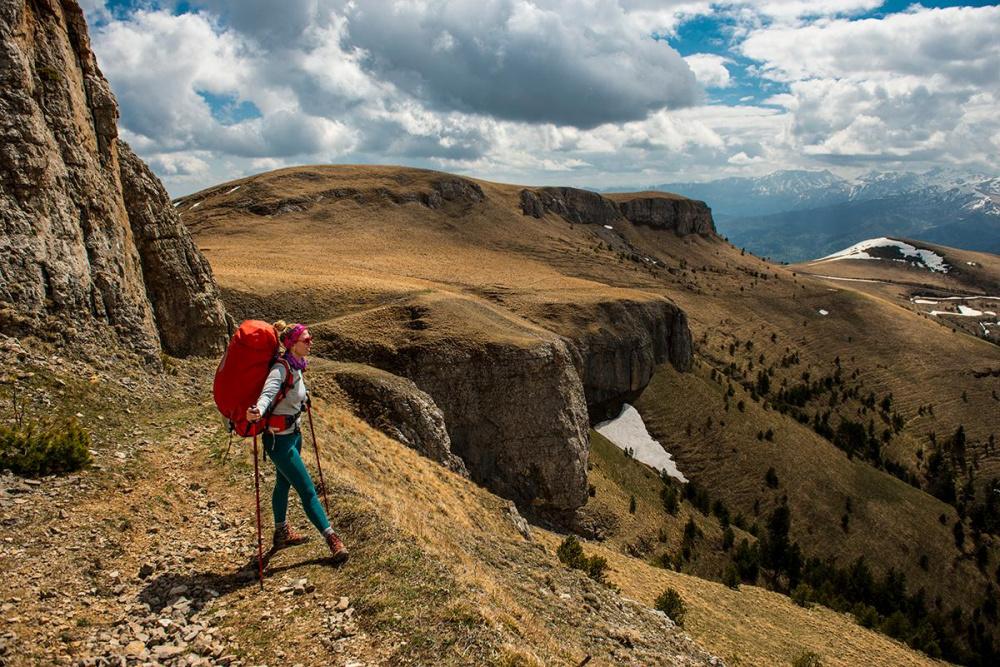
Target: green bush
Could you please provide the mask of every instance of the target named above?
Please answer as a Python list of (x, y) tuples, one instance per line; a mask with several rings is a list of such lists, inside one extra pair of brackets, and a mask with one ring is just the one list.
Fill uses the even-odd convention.
[(722, 583), (733, 590), (738, 590), (741, 582), (738, 570), (735, 565), (731, 563), (728, 565), (723, 574)]
[(684, 603), (678, 592), (672, 588), (668, 588), (655, 600), (654, 607), (668, 616), (679, 626), (683, 627), (684, 617), (686, 613), (686, 608)]
[(605, 583), (606, 571), (608, 567), (608, 561), (603, 557), (597, 556), (589, 557), (587, 571), (589, 577), (594, 580), (601, 583)]
[(814, 594), (813, 589), (807, 584), (801, 583), (791, 592), (791, 598), (796, 605), (808, 608), (811, 604)]
[(28, 426), (24, 428), (13, 428), (0, 426), (0, 469), (8, 469), (19, 475), (36, 476), (76, 471), (89, 464), (91, 460), (89, 450), (91, 445), (89, 434), (73, 419), (68, 419), (41, 430), (36, 426)]
[(570, 535), (562, 542), (557, 551), (557, 555), (560, 561), (571, 568), (581, 570), (587, 573), (589, 577), (601, 583), (605, 583), (605, 574), (608, 567), (607, 559), (598, 556), (587, 557), (576, 536)]
[(811, 652), (805, 652), (792, 661), (792, 667), (821, 667), (822, 663), (818, 654)]

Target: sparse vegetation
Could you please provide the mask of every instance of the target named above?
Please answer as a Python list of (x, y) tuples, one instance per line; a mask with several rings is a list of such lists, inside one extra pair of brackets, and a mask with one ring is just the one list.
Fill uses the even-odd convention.
[(608, 565), (607, 560), (599, 556), (587, 556), (575, 535), (569, 535), (558, 548), (557, 553), (559, 560), (569, 567), (586, 572), (589, 577), (599, 582), (604, 582)]
[(90, 436), (74, 419), (66, 419), (43, 427), (35, 424), (19, 427), (0, 426), (0, 470), (8, 469), (19, 475), (36, 476), (71, 472), (81, 469), (90, 463)]
[(822, 667), (822, 663), (819, 655), (813, 652), (806, 652), (797, 656), (792, 662), (792, 667)]
[(674, 588), (668, 588), (659, 595), (656, 600), (654, 606), (656, 609), (664, 613), (679, 626), (683, 627), (686, 613), (686, 607), (679, 593)]

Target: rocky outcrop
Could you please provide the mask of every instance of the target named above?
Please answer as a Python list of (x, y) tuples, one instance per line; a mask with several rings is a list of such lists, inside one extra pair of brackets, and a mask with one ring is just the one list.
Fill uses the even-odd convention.
[(675, 231), (680, 236), (691, 234), (712, 235), (716, 233), (710, 209), (704, 202), (666, 195), (610, 195), (606, 197), (591, 191), (565, 187), (558, 188), (523, 189), (519, 195), (522, 214), (541, 219), (546, 213), (553, 213), (574, 224), (588, 224), (609, 225), (626, 220), (634, 224)]
[[(25, 319), (40, 322), (63, 321), (81, 333), (107, 340), (106, 329), (125, 345), (150, 358), (157, 358), (162, 335), (168, 351), (217, 351), (224, 344), (225, 332), (214, 284), (203, 260), (171, 213), (156, 210), (164, 206), (165, 197), (147, 200), (156, 178), (130, 160), (120, 172), (116, 102), (91, 53), (83, 12), (74, 0), (15, 0), (0, 4), (0, 164), (0, 300)], [(182, 340), (192, 325), (197, 330), (192, 346)], [(196, 306), (178, 319), (187, 298)], [(152, 257), (161, 248), (172, 257)], [(166, 297), (166, 304), (150, 303)], [(145, 267), (152, 267), (148, 281)]]
[(358, 364), (338, 363), (332, 365), (328, 372), (354, 405), (359, 416), (372, 426), (459, 474), (468, 478), (469, 474), (461, 459), (453, 454), (443, 414), (430, 396), (418, 388), (412, 381), (375, 368)]
[(648, 384), (657, 365), (668, 362), (681, 371), (689, 370), (692, 363), (692, 339), (685, 312), (665, 299), (651, 295), (647, 300), (632, 298), (609, 299), (586, 304), (568, 303), (546, 303), (530, 311), (533, 320), (564, 337), (571, 352), (584, 389), (591, 425), (618, 415), (624, 403), (633, 402)]
[[(310, 185), (322, 180), (322, 176), (305, 168), (272, 181), (256, 179), (237, 186), (226, 185), (180, 200), (181, 205), (197, 205), (206, 200), (213, 206), (238, 209), (261, 217), (271, 217), (307, 211), (324, 202), (335, 200), (350, 199), (362, 205), (385, 204), (401, 205), (416, 203), (433, 210), (450, 209), (457, 215), (463, 214), (472, 206), (485, 200), (486, 196), (479, 184), (464, 178), (450, 176), (435, 178), (414, 188), (412, 183), (394, 184), (401, 187), (378, 186), (329, 188), (308, 192)], [(294, 196), (284, 196), (283, 189), (291, 183), (308, 193)]]
[(407, 305), (381, 307), (313, 326), (317, 354), (365, 363), (411, 379), (420, 390), (427, 393), (443, 413), (453, 453), (462, 458), (473, 480), (524, 506), (543, 507), (555, 512), (571, 512), (585, 503), (587, 496), (586, 473), (589, 448), (587, 410), (582, 386), (568, 346), (559, 336), (474, 299), (434, 294)]
[(176, 356), (203, 355), (222, 351), (225, 339), (219, 334), (228, 330), (225, 312), (208, 262), (198, 250), (174, 209), (166, 192), (158, 179), (124, 142), (118, 142), (122, 190), (132, 232), (141, 260), (143, 278), (158, 326), (161, 342), (165, 351)]
[(554, 339), (530, 346), (495, 344), (461, 350), (421, 350), (408, 359), (404, 367), (417, 385), (433, 396), (443, 410), (455, 452), (462, 458), (474, 478), (503, 496), (525, 505), (537, 505), (553, 511), (572, 511), (586, 503), (586, 468), (589, 451), (587, 412), (583, 392), (568, 349), (562, 341)]
[[(421, 296), (406, 304), (379, 307), (312, 326), (318, 355), (364, 363), (409, 379), (441, 409), (453, 453), (462, 459), (472, 478), (499, 494), (562, 522), (587, 501), (586, 469), (589, 450), (588, 425), (618, 413), (623, 403), (634, 400), (645, 388), (658, 364), (669, 362), (681, 370), (690, 368), (692, 357), (691, 335), (683, 311), (662, 297), (633, 292), (631, 297), (611, 295), (584, 303), (556, 303), (542, 299), (536, 306), (521, 304), (517, 311), (531, 322), (473, 298), (439, 294)], [(364, 392), (363, 401), (373, 405), (371, 419), (400, 423), (415, 421), (414, 410), (385, 417), (393, 408), (377, 404), (398, 400), (399, 389), (355, 388), (339, 383), (351, 393)]]
[(540, 219), (545, 212), (554, 213), (575, 224), (611, 224), (621, 219), (621, 214), (615, 203), (592, 191), (567, 187), (549, 187), (521, 191), (522, 212)]
[(710, 209), (704, 202), (681, 198), (655, 197), (639, 197), (617, 203), (624, 217), (634, 224), (675, 231), (680, 237), (690, 234), (711, 235), (716, 233)]

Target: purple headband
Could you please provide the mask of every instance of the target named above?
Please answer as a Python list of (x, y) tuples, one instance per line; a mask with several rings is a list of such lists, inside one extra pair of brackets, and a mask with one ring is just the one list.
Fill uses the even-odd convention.
[(282, 339), (283, 344), (286, 349), (290, 349), (298, 340), (307, 328), (304, 324), (296, 324), (290, 328), (287, 332), (283, 334)]

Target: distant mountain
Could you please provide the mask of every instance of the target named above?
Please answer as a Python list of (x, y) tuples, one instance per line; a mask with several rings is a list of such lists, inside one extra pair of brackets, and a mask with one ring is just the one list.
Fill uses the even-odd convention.
[(756, 254), (783, 261), (794, 262), (823, 256), (863, 239), (880, 236), (902, 236), (922, 239), (950, 246), (995, 253), (1000, 251), (1000, 177), (937, 168), (924, 173), (902, 172), (870, 172), (854, 180), (843, 179), (827, 171), (781, 171), (757, 178), (729, 178), (701, 183), (665, 183), (653, 187), (705, 201), (713, 210), (719, 231), (737, 245), (744, 246)]

